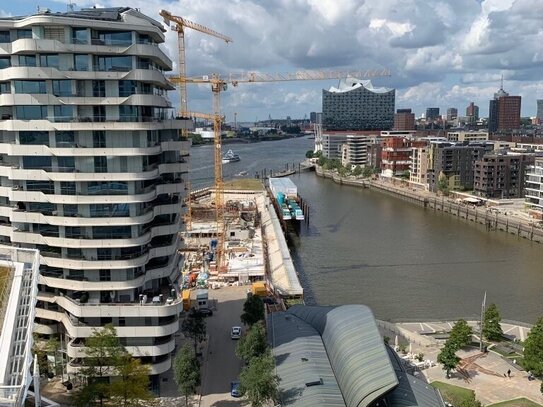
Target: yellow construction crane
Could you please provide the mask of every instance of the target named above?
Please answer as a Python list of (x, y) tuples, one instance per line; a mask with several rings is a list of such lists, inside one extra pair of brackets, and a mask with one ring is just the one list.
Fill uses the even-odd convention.
[[(172, 30), (177, 31), (178, 39), (179, 77), (186, 77), (186, 68), (185, 47), (184, 34), (185, 28), (190, 28), (195, 30), (215, 37), (223, 40), (227, 43), (232, 42), (231, 38), (202, 25), (190, 21), (181, 17), (172, 15), (168, 10), (160, 10), (159, 14), (163, 17), (164, 22), (169, 26), (173, 23)], [(211, 115), (199, 114), (188, 112), (188, 100), (186, 83), (179, 83), (180, 101), (180, 108), (179, 113), (181, 117), (201, 118), (215, 120)], [(188, 207), (185, 219), (185, 223), (188, 230), (192, 228), (192, 211), (191, 188), (190, 181), (186, 184), (188, 192)], [(185, 140), (188, 135), (188, 129), (182, 129), (182, 136)]]
[(214, 150), (215, 182), (215, 200), (218, 241), (216, 255), (216, 266), (219, 273), (223, 271), (223, 260), (225, 235), (224, 208), (224, 187), (222, 173), (221, 122), (223, 118), (220, 113), (220, 93), (227, 90), (229, 84), (236, 86), (241, 83), (265, 83), (291, 81), (326, 80), (354, 77), (359, 79), (390, 76), (390, 71), (387, 69), (358, 71), (347, 72), (343, 71), (301, 71), (290, 73), (269, 74), (256, 72), (224, 75), (214, 74), (197, 77), (186, 77), (182, 75), (171, 75), (166, 78), (174, 85), (186, 87), (186, 84), (210, 84), (213, 95)]

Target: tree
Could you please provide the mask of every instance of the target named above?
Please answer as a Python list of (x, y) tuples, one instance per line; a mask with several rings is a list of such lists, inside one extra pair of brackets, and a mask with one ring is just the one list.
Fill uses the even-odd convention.
[(457, 346), (457, 350), (471, 343), (472, 334), (473, 334), (472, 328), (468, 325), (466, 321), (460, 318), (454, 325), (451, 331), (450, 335), (449, 340)]
[(362, 175), (364, 178), (368, 178), (372, 176), (374, 172), (372, 167), (369, 166), (365, 166), (362, 171)]
[(204, 340), (206, 335), (206, 322), (201, 314), (193, 310), (188, 316), (182, 323), (181, 330), (185, 336), (193, 339), (194, 347), (194, 353), (197, 354), (197, 344)]
[(437, 185), (438, 190), (442, 192), (444, 196), (448, 196), (449, 194), (449, 182), (447, 177), (445, 173), (441, 172), (439, 173)]
[(523, 365), (526, 370), (531, 371), (535, 376), (543, 376), (543, 318), (540, 318), (533, 327), (532, 327), (524, 344), (524, 356)]
[(174, 361), (174, 378), (178, 386), (179, 392), (185, 396), (185, 404), (188, 405), (188, 397), (191, 395), (196, 393), (197, 388), (200, 384), (201, 379), (200, 372), (200, 365), (195, 353), (191, 350), (190, 345), (186, 344), (177, 354)]
[(363, 174), (363, 170), (364, 171), (362, 167), (358, 165), (356, 165), (352, 171), (352, 175), (357, 177)]
[(243, 308), (243, 313), (241, 316), (241, 320), (243, 323), (251, 326), (257, 322), (264, 319), (264, 304), (262, 300), (259, 296), (251, 295), (245, 302)]
[(450, 371), (456, 368), (460, 360), (460, 359), (456, 354), (457, 347), (454, 343), (447, 340), (447, 341), (441, 351), (438, 355), (437, 359), (438, 363), (443, 364), (443, 370), (445, 370), (447, 378), (451, 377), (450, 376)]
[(503, 335), (500, 323), (501, 321), (501, 317), (496, 305), (492, 303), (486, 310), (484, 315), (483, 322), (483, 337), (491, 341), (498, 341), (502, 339)]
[(461, 401), (457, 406), (460, 407), (483, 407), (482, 403), (478, 400), (476, 398), (474, 393), (471, 393), (469, 397)]
[(274, 361), (271, 355), (267, 354), (252, 359), (248, 366), (243, 368), (240, 377), (240, 391), (253, 407), (259, 407), (265, 405), (270, 401), (276, 401), (278, 397), (278, 384), (279, 380), (278, 376), (274, 374)]
[(265, 327), (262, 321), (259, 321), (250, 328), (245, 336), (240, 339), (236, 349), (236, 355), (246, 363), (250, 363), (253, 358), (261, 356), (268, 350)]
[(314, 153), (313, 150), (308, 150), (305, 155), (306, 158), (310, 158), (309, 159), (314, 157)]
[(120, 406), (125, 407), (136, 406), (140, 405), (139, 401), (150, 399), (152, 395), (149, 390), (149, 382), (150, 368), (146, 365), (142, 365), (139, 359), (132, 358), (129, 354), (125, 354), (121, 359), (119, 366), (117, 369), (118, 379), (111, 384), (110, 393), (112, 397), (120, 402)]

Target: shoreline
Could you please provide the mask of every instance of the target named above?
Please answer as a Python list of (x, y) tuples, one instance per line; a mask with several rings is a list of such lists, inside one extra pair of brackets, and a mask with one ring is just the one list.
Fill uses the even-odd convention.
[(355, 179), (348, 177), (342, 177), (335, 172), (324, 170), (320, 167), (316, 166), (315, 171), (316, 175), (320, 177), (330, 179), (338, 184), (362, 188), (369, 188), (377, 191), (409, 202), (436, 212), (440, 211), (451, 215), (468, 222), (474, 222), (485, 226), (487, 232), (500, 231), (521, 237), (533, 242), (543, 244), (543, 230), (526, 221), (520, 219), (497, 213), (492, 213), (486, 208), (482, 207), (473, 207), (455, 201), (447, 197), (437, 195), (427, 191), (422, 192), (396, 186), (391, 183), (369, 179)]

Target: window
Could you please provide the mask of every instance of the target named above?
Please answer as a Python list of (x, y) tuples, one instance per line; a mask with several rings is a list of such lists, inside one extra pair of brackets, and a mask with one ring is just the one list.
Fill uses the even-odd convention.
[(4, 69), (10, 67), (11, 67), (11, 57), (1, 57), (0, 60), (0, 69)]
[(136, 93), (136, 83), (135, 81), (127, 80), (123, 80), (119, 81), (119, 96), (122, 97), (126, 97), (132, 95)]
[(9, 43), (11, 42), (10, 37), (10, 32), (8, 31), (0, 31), (0, 43)]
[(23, 156), (23, 169), (42, 169), (47, 170), (51, 168), (51, 162), (52, 156)]
[(126, 105), (120, 105), (119, 108), (119, 120), (122, 121), (126, 122), (131, 121), (136, 121), (138, 116), (138, 106)]
[(32, 37), (32, 29), (20, 29), (16, 31), (16, 35), (17, 39), (23, 39), (27, 38), (31, 39)]
[(61, 189), (61, 195), (76, 195), (76, 186), (75, 182), (62, 182), (60, 183)]
[(77, 227), (67, 226), (65, 228), (65, 237), (68, 238), (81, 238), (82, 236), (81, 231), (81, 227)]
[(49, 146), (49, 135), (47, 131), (19, 131), (19, 138), (20, 144), (25, 145), (44, 145)]
[(43, 54), (45, 55), (40, 55), (40, 66), (43, 67), (53, 67), (58, 69), (59, 67), (59, 58), (58, 54)]
[(105, 106), (103, 105), (96, 105), (94, 106), (93, 107), (93, 121), (98, 122), (104, 122), (106, 119), (106, 115)]
[(57, 163), (59, 172), (73, 172), (75, 169), (75, 158), (72, 156), (61, 156), (57, 157)]
[(41, 120), (47, 118), (47, 106), (31, 105), (21, 105), (16, 107), (16, 113), (17, 119), (22, 120)]
[(88, 42), (88, 33), (86, 28), (79, 28), (73, 27), (72, 30), (72, 43), (77, 44), (87, 44)]
[(128, 182), (115, 181), (113, 182), (89, 182), (87, 191), (89, 195), (123, 195), (127, 193), (128, 189)]
[(30, 202), (26, 205), (28, 205), (28, 212), (37, 212), (41, 213), (45, 215), (51, 216), (53, 211), (55, 211), (55, 205), (50, 203), (36, 202)]
[(56, 96), (71, 96), (73, 95), (72, 88), (72, 81), (70, 80), (53, 80), (52, 83), (53, 94)]
[(151, 61), (147, 58), (138, 58), (138, 69), (152, 69), (152, 65)]
[(132, 32), (128, 31), (96, 31), (92, 30), (91, 39), (92, 44), (97, 45), (132, 45)]
[(77, 71), (88, 71), (89, 67), (89, 56), (86, 54), (78, 54), (74, 55), (74, 70)]
[(55, 105), (54, 108), (54, 121), (57, 122), (68, 122), (73, 120), (74, 114), (74, 106), (68, 105)]
[(100, 173), (108, 172), (107, 171), (107, 157), (105, 156), (95, 156), (94, 158), (94, 162), (95, 172)]
[(105, 81), (103, 80), (92, 80), (93, 97), (105, 97)]
[(109, 269), (100, 269), (99, 271), (99, 275), (100, 281), (111, 281), (111, 273)]
[(54, 186), (54, 182), (52, 181), (26, 181), (26, 190), (29, 191), (37, 191), (41, 192), (45, 194), (53, 194), (55, 193)]
[[(67, 257), (69, 258), (76, 259), (80, 259), (84, 258), (82, 250), (79, 248), (67, 248)], [(82, 275), (77, 277), (77, 279), (82, 279), (85, 277)], [(72, 238), (80, 238), (80, 236), (72, 235)], [(76, 279), (74, 275), (70, 275), (69, 279), (70, 278)], [(69, 238), (68, 236), (65, 237)]]
[(55, 133), (56, 145), (58, 147), (73, 147), (75, 144), (75, 135), (73, 131), (58, 131)]
[(95, 60), (95, 70), (102, 71), (119, 71), (124, 72), (132, 70), (132, 56), (97, 56)]
[(32, 94), (46, 94), (46, 86), (45, 81), (29, 81), (17, 80), (14, 81), (15, 89), (15, 93)]
[(105, 148), (106, 144), (105, 131), (93, 131), (93, 147), (96, 148)]
[(65, 42), (65, 31), (63, 26), (45, 26), (44, 29), (43, 39), (55, 40), (60, 42), (63, 43)]
[(149, 35), (145, 34), (138, 34), (138, 43), (143, 44), (154, 44), (154, 42), (152, 38)]
[(108, 226), (95, 226), (91, 229), (93, 229), (93, 239), (103, 239), (126, 238), (131, 238), (132, 234), (131, 233), (131, 226), (116, 226), (112, 227)]
[(63, 206), (62, 204), (63, 211), (63, 215), (66, 216), (74, 216), (78, 214), (78, 206), (75, 204), (64, 204)]
[(94, 204), (90, 206), (90, 211), (91, 217), (124, 217), (130, 215), (129, 208), (128, 204)]
[(11, 91), (10, 82), (1, 82), (0, 85), (0, 94), (7, 94), (11, 93)]
[(36, 67), (36, 56), (34, 55), (19, 55), (18, 58), (19, 62), (19, 66), (32, 67)]

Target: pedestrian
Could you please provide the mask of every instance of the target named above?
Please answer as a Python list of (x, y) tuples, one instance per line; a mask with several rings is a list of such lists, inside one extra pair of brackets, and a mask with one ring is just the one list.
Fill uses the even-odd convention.
[(511, 371), (512, 370), (508, 369), (507, 374), (510, 379), (511, 376)]

